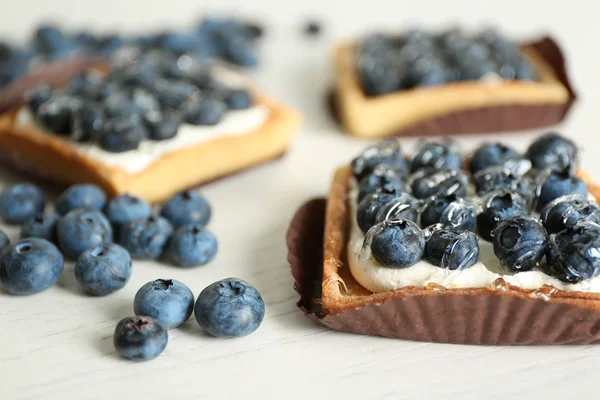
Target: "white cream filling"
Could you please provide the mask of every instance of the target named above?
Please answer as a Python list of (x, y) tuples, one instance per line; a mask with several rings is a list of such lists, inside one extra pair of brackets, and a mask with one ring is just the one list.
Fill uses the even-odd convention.
[[(215, 126), (198, 126), (186, 124), (181, 125), (176, 136), (170, 139), (159, 141), (144, 140), (137, 149), (120, 153), (114, 153), (104, 150), (95, 143), (81, 143), (63, 139), (73, 151), (93, 160), (110, 167), (116, 167), (130, 174), (135, 174), (145, 169), (162, 157), (170, 153), (189, 147), (224, 137), (242, 136), (263, 126), (269, 117), (270, 110), (264, 105), (257, 105), (245, 110), (227, 111), (222, 121)], [(27, 108), (23, 107), (17, 115), (17, 124), (37, 125), (31, 113)]]
[(500, 268), (499, 262), (494, 253), (492, 244), (482, 240), (479, 241), (480, 249), (479, 261), (470, 268), (460, 271), (455, 271), (441, 268), (422, 260), (408, 268), (398, 269), (382, 267), (371, 255), (364, 265), (360, 264), (358, 258), (365, 236), (359, 227), (356, 218), (358, 189), (355, 184), (349, 195), (351, 228), (347, 252), (348, 264), (353, 277), (364, 287), (372, 292), (382, 292), (410, 286), (419, 287), (424, 287), (430, 284), (436, 284), (448, 288), (479, 288), (491, 285), (500, 277), (509, 284), (528, 290), (534, 290), (546, 285), (562, 290), (585, 292), (600, 292), (600, 276), (575, 284), (568, 284), (537, 270), (508, 274), (504, 273)]

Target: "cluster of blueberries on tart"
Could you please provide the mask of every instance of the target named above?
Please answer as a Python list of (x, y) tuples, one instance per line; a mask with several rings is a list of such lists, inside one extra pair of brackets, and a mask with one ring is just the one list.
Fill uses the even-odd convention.
[(458, 28), (435, 34), (418, 29), (413, 29), (398, 37), (379, 34), (373, 34), (363, 38), (357, 46), (356, 59), (358, 76), (362, 88), (366, 95), (371, 96), (383, 95), (401, 90), (424, 86), (438, 85), (454, 81), (478, 80), (487, 76), (492, 76), (502, 79), (536, 80), (536, 72), (533, 65), (523, 54), (518, 45), (492, 29), (486, 29), (475, 35), (469, 35)]
[(422, 260), (447, 271), (464, 271), (475, 265), (479, 258), (480, 240), (492, 243), (501, 274), (512, 275), (527, 271), (537, 270), (566, 284), (583, 282), (600, 274), (600, 208), (588, 191), (587, 186), (576, 174), (578, 151), (573, 142), (552, 132), (539, 138), (522, 154), (501, 143), (484, 144), (465, 160), (452, 142), (428, 141), (421, 144), (412, 158), (408, 161), (401, 152), (398, 142), (392, 139), (371, 146), (351, 162), (356, 196), (355, 202), (356, 222), (365, 237), (358, 259), (362, 266), (369, 260), (375, 260), (378, 268), (407, 269)]
[(253, 23), (234, 19), (205, 18), (193, 31), (166, 31), (135, 36), (128, 36), (113, 34), (95, 34), (88, 31), (69, 33), (54, 25), (42, 25), (36, 29), (26, 46), (18, 46), (5, 42), (0, 42), (0, 88), (5, 86), (18, 77), (37, 65), (51, 62), (79, 57), (99, 56), (104, 57), (110, 56), (123, 47), (134, 47), (141, 50), (160, 50), (178, 57), (184, 56), (199, 61), (218, 58), (237, 65), (252, 66), (258, 62), (254, 43), (263, 33), (262, 27)]
[(30, 90), (25, 96), (27, 106), (37, 122), (50, 132), (74, 141), (95, 143), (106, 151), (116, 153), (134, 150), (145, 140), (160, 141), (174, 138), (182, 124), (209, 126), (217, 125), (229, 111), (249, 109), (255, 102), (251, 93), (243, 88), (232, 88), (217, 78), (214, 67), (203, 64), (182, 64), (178, 58), (161, 51), (139, 52), (131, 49), (113, 60), (112, 67), (108, 73), (102, 74), (94, 70), (86, 71), (72, 79), (64, 88), (53, 88), (43, 85)]
[[(217, 253), (217, 239), (206, 228), (212, 214), (211, 207), (204, 197), (192, 191), (181, 192), (162, 205), (157, 213), (142, 199), (126, 194), (109, 199), (99, 187), (89, 184), (74, 185), (63, 192), (56, 200), (54, 211), (46, 212), (46, 197), (38, 187), (30, 183), (20, 183), (5, 187), (0, 194), (0, 218), (7, 224), (20, 226), (20, 239), (12, 244), (4, 232), (0, 231), (0, 289), (15, 295), (29, 295), (44, 291), (56, 283), (63, 272), (65, 259), (75, 260), (74, 273), (77, 282), (86, 293), (95, 296), (105, 296), (124, 288), (133, 273), (132, 260), (150, 260), (163, 259), (185, 268), (203, 265), (211, 261)], [(139, 289), (134, 300), (135, 316), (122, 319), (115, 329), (114, 342), (115, 348), (123, 357), (134, 360), (147, 360), (155, 358), (165, 349), (168, 338), (167, 330), (183, 325), (194, 311), (197, 322), (210, 334), (219, 337), (236, 337), (248, 335), (258, 328), (264, 316), (264, 302), (256, 289), (246, 282), (235, 278), (227, 278), (216, 282), (205, 288), (195, 301), (192, 291), (182, 282), (169, 279), (159, 279), (148, 283)]]

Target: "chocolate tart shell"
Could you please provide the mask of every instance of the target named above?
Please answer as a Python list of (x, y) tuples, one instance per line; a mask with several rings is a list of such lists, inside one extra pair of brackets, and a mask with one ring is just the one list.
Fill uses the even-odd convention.
[[(562, 83), (569, 93), (568, 99), (565, 103), (557, 104), (525, 105), (512, 105), (485, 107), (450, 113), (421, 122), (387, 136), (436, 136), (452, 134), (468, 134), (515, 131), (547, 127), (555, 125), (563, 121), (572, 107), (577, 97), (567, 73), (563, 52), (555, 40), (548, 35), (539, 40), (525, 44), (533, 47), (545, 60), (555, 73), (558, 79)], [(328, 94), (326, 99), (329, 112), (335, 121), (341, 125), (335, 91), (331, 90)]]
[(323, 247), (326, 200), (318, 197), (302, 205), (293, 218), (287, 234), (288, 259), (295, 282), (295, 289), (301, 297), (297, 305), (311, 320), (335, 330), (409, 340), (446, 343), (484, 345), (533, 345), (588, 344), (600, 343), (600, 312), (566, 303), (555, 303), (542, 298), (503, 296), (501, 291), (491, 291), (487, 294), (471, 295), (467, 294), (416, 296), (407, 296), (402, 299), (386, 301), (380, 304), (373, 304), (335, 314), (325, 314), (320, 304), (323, 267)]

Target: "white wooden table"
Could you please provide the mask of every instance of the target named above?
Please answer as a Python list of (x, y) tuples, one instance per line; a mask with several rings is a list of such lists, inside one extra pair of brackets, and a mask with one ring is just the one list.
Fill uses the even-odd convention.
[[(0, 294), (0, 399), (43, 398), (61, 399), (160, 398), (327, 398), (515, 398), (533, 394), (538, 398), (574, 398), (598, 393), (595, 377), (600, 373), (600, 347), (479, 347), (431, 344), (361, 336), (330, 331), (307, 320), (295, 306), (297, 297), (287, 263), (284, 236), (294, 210), (307, 199), (326, 194), (333, 168), (351, 158), (364, 144), (341, 134), (325, 114), (323, 96), (331, 79), (328, 51), (334, 40), (363, 32), (370, 27), (400, 27), (403, 23), (424, 22), (433, 27), (458, 21), (471, 27), (494, 21), (511, 34), (529, 36), (551, 30), (567, 50), (572, 78), (582, 97), (563, 130), (584, 146), (586, 167), (600, 177), (600, 158), (595, 155), (599, 146), (600, 62), (595, 42), (600, 35), (600, 25), (592, 2), (570, 1), (569, 12), (559, 2), (503, 0), (491, 3), (477, 0), (422, 2), (372, 0), (367, 2), (302, 0), (290, 4), (274, 1), (120, 1), (70, 2), (66, 0), (5, 0), (2, 5), (0, 35), (23, 39), (36, 21), (51, 15), (66, 25), (129, 30), (193, 23), (193, 16), (208, 10), (231, 11), (263, 18), (268, 24), (261, 67), (253, 73), (262, 86), (305, 113), (305, 125), (286, 158), (206, 187), (203, 191), (213, 204), (214, 218), (210, 225), (221, 243), (217, 259), (208, 266), (189, 270), (153, 263), (135, 262), (132, 279), (124, 289), (103, 299), (83, 296), (74, 279), (72, 264), (67, 265), (58, 285), (38, 295), (23, 298)], [(266, 317), (260, 329), (251, 336), (236, 340), (218, 340), (205, 335), (193, 319), (180, 328), (171, 331), (167, 350), (153, 362), (131, 363), (116, 356), (111, 339), (117, 321), (132, 313), (132, 297), (143, 283), (158, 278), (173, 278), (185, 282), (196, 294), (213, 281), (230, 276), (246, 279), (258, 288), (267, 303)], [(324, 21), (325, 36), (315, 41), (301, 36), (301, 24), (312, 15)], [(533, 138), (532, 133), (501, 137), (522, 148)], [(460, 140), (469, 149), (484, 138), (473, 135)], [(2, 183), (21, 179), (14, 174), (1, 172)], [(14, 238), (17, 230), (7, 228)], [(405, 140), (406, 149), (414, 142)]]

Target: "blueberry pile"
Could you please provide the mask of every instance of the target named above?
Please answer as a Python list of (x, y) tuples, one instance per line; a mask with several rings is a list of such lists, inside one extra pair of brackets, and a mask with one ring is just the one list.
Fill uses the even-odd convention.
[(59, 89), (42, 86), (34, 88), (25, 95), (25, 101), (37, 122), (53, 133), (77, 142), (93, 142), (106, 151), (118, 153), (137, 149), (143, 140), (159, 141), (174, 138), (182, 124), (201, 125), (217, 125), (229, 110), (242, 110), (251, 107), (254, 102), (253, 96), (245, 89), (230, 88), (219, 82), (208, 67), (182, 64), (177, 58), (162, 52), (139, 53), (135, 51), (119, 59), (115, 59), (109, 73), (105, 76), (90, 70), (75, 77), (63, 88)]
[(382, 95), (420, 86), (439, 85), (448, 82), (456, 81), (477, 80), (487, 75), (493, 74), (503, 79), (536, 80), (536, 72), (532, 64), (523, 55), (518, 45), (492, 29), (486, 29), (475, 35), (471, 36), (458, 29), (453, 29), (436, 34), (429, 33), (419, 29), (408, 30), (402, 37), (392, 37), (379, 34), (370, 35), (362, 39), (357, 50), (357, 69), (360, 82), (366, 95), (371, 96)]
[(221, 59), (234, 64), (244, 66), (252, 66), (257, 63), (256, 46), (257, 39), (263, 35), (263, 29), (259, 25), (241, 20), (206, 18), (194, 30), (187, 32), (162, 32), (129, 37), (113, 34), (96, 35), (90, 32), (68, 33), (53, 25), (44, 25), (37, 28), (27, 45), (18, 47), (6, 42), (0, 42), (0, 89), (18, 77), (37, 65), (76, 57), (97, 56), (111, 56), (124, 47), (133, 47), (142, 51), (156, 50), (165, 52), (176, 57), (185, 56), (197, 61), (202, 62), (212, 59)]
[(357, 224), (366, 236), (364, 248), (382, 266), (392, 268), (406, 268), (423, 259), (442, 268), (457, 270), (468, 268), (476, 263), (479, 255), (479, 238), (492, 243), (496, 255), (505, 274), (537, 269), (566, 283), (574, 283), (600, 275), (600, 207), (588, 194), (586, 185), (575, 173), (579, 153), (573, 142), (555, 133), (550, 133), (538, 138), (523, 155), (501, 143), (484, 144), (468, 157), (468, 171), (463, 170), (463, 157), (452, 143), (433, 141), (422, 143), (411, 159), (405, 159), (396, 140), (388, 140), (369, 147), (351, 162), (351, 167), (358, 184)]

